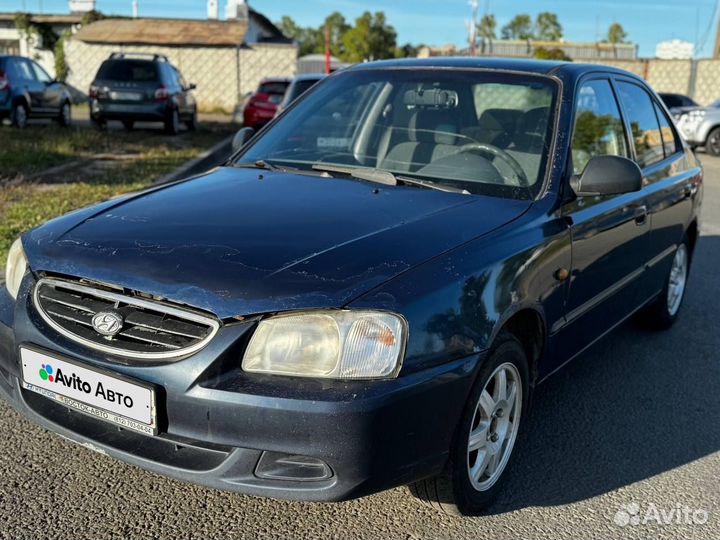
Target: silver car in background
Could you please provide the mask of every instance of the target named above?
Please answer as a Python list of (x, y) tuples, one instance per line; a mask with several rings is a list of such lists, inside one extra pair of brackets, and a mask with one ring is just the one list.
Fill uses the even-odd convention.
[(693, 149), (704, 146), (707, 153), (714, 156), (720, 156), (720, 99), (707, 107), (692, 107), (670, 108), (671, 112), (680, 131), (683, 137)]

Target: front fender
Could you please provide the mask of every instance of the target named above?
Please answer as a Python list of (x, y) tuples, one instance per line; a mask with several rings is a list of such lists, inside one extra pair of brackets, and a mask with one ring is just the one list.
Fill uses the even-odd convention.
[(389, 310), (403, 314), (409, 322), (409, 336), (403, 374), (423, 369), (488, 349), (503, 326), (514, 314), (523, 309), (532, 309), (538, 313), (548, 328), (563, 316), (564, 303), (567, 292), (567, 283), (556, 280), (556, 271), (561, 268), (569, 269), (571, 264), (571, 243), (569, 229), (562, 219), (528, 215), (482, 238), (470, 242), (404, 273), (352, 302), (351, 307)]

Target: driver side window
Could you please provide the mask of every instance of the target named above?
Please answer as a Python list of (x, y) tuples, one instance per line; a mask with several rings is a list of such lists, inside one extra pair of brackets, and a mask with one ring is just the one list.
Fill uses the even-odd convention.
[(609, 81), (604, 78), (583, 83), (578, 94), (575, 122), (572, 144), (572, 155), (574, 174), (581, 174), (592, 157), (604, 155), (612, 155), (628, 157), (628, 152), (623, 125), (618, 105), (611, 87)]

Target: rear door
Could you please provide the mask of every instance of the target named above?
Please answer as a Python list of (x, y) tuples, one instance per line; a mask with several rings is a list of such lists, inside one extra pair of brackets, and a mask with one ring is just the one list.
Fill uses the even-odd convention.
[(35, 73), (29, 60), (25, 58), (14, 58), (13, 61), (15, 75), (19, 80), (19, 86), (29, 98), (32, 111), (37, 114), (43, 112), (43, 105), (45, 85), (37, 80)]
[(635, 159), (643, 171), (646, 199), (652, 230), (649, 243), (648, 275), (643, 281), (640, 291), (642, 301), (648, 300), (662, 290), (669, 271), (675, 249), (682, 240), (692, 214), (692, 198), (696, 189), (693, 178), (700, 171), (696, 166), (689, 164), (679, 137), (665, 110), (647, 88), (638, 81), (617, 77), (616, 84), (626, 123), (631, 129), (635, 152)]
[[(566, 338), (559, 340), (562, 358), (570, 358), (626, 318), (637, 306), (639, 283), (645, 268), (648, 255), (649, 226), (644, 193), (641, 191), (613, 196), (579, 197), (563, 206), (563, 214), (571, 225), (572, 241), (572, 269), (563, 332)], [(572, 159), (575, 176), (581, 174), (592, 157), (604, 155), (614, 155), (631, 158), (632, 153), (615, 92), (608, 77), (594, 77), (583, 80), (576, 95), (576, 105), (572, 146)]]

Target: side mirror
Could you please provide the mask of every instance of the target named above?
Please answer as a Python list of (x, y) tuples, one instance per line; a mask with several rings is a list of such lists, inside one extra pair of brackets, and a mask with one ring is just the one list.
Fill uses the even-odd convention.
[(592, 157), (582, 174), (571, 179), (571, 187), (577, 196), (615, 195), (639, 191), (642, 187), (643, 178), (641, 170), (634, 161), (620, 156), (605, 155)]
[(232, 143), (232, 149), (233, 153), (238, 151), (255, 135), (255, 130), (250, 127), (246, 127), (239, 130), (234, 137)]
[(187, 87), (186, 90), (188, 91), (195, 90), (197, 87), (198, 86), (194, 83), (190, 83)]

